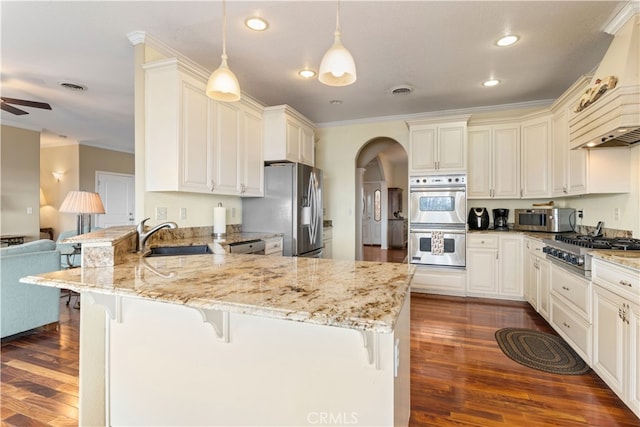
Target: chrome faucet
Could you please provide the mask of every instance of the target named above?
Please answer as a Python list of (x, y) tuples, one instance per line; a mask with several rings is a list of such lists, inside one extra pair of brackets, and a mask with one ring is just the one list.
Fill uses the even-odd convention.
[(165, 222), (157, 225), (146, 232), (145, 231), (145, 222), (151, 218), (146, 218), (139, 223), (136, 227), (136, 229), (138, 236), (136, 251), (139, 252), (143, 250), (147, 240), (155, 233), (161, 229), (165, 228), (169, 228), (174, 229), (179, 227), (175, 222)]

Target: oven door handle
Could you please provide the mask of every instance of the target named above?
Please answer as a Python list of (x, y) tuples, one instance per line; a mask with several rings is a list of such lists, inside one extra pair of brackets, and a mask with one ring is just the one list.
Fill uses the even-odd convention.
[(461, 192), (466, 192), (466, 188), (464, 187), (413, 187), (409, 189), (411, 193), (420, 192), (444, 192), (448, 191)]

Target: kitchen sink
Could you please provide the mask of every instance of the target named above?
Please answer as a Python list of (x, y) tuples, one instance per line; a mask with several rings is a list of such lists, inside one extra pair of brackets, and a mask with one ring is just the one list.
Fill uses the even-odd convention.
[(189, 255), (209, 254), (213, 253), (208, 245), (193, 245), (191, 246), (171, 246), (155, 247), (150, 249), (145, 255), (147, 257), (170, 256)]

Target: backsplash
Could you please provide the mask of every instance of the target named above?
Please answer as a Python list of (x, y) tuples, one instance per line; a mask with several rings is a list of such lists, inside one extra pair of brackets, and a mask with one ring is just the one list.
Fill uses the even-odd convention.
[[(617, 237), (632, 238), (632, 231), (628, 230), (622, 230), (606, 228), (602, 228), (602, 233), (604, 237)], [(591, 234), (595, 231), (596, 227), (594, 226), (582, 226), (578, 225), (580, 226), (576, 226), (576, 231), (578, 234), (582, 234), (586, 235)]]

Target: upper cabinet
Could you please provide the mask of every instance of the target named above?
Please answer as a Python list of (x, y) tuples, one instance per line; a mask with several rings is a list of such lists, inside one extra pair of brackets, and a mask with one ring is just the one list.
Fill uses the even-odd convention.
[(549, 168), (551, 156), (551, 113), (545, 113), (540, 116), (524, 120), (521, 125), (521, 198), (545, 198), (551, 196), (550, 175)]
[(600, 193), (622, 193), (630, 191), (630, 160), (628, 148), (621, 147), (617, 148), (571, 149), (569, 129), (569, 123), (576, 115), (574, 108), (591, 79), (587, 76), (583, 76), (552, 105), (552, 146), (551, 167), (552, 196), (569, 196)]
[(468, 178), (467, 197), (471, 199), (480, 198), (512, 199), (520, 197), (520, 123), (477, 126), (469, 126), (468, 137)]
[(466, 171), (467, 155), (467, 121), (470, 116), (458, 116), (458, 117), (423, 120), (407, 121), (410, 133), (409, 173), (439, 173), (462, 172)]
[(311, 166), (315, 166), (315, 125), (301, 114), (286, 104), (272, 107), (266, 107), (263, 112), (264, 128), (264, 161), (288, 161), (306, 164)]
[(244, 98), (236, 103), (215, 102), (205, 95), (207, 76), (205, 72), (185, 64), (173, 58), (145, 65), (145, 146), (146, 191), (181, 191), (246, 196), (259, 196), (263, 194), (263, 145), (261, 107)]

